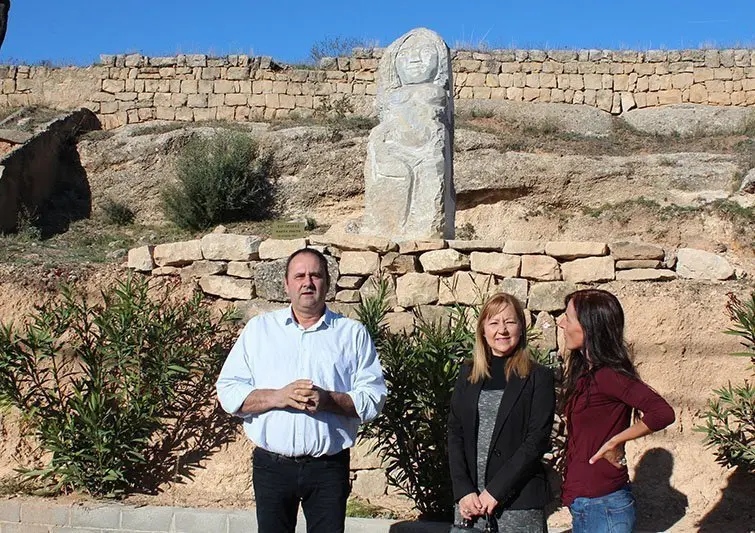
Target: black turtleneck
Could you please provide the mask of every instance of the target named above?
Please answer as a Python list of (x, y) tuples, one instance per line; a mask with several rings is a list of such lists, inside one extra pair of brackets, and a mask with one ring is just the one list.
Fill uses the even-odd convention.
[(507, 357), (498, 357), (494, 356), (490, 358), (489, 367), (491, 377), (484, 380), (483, 387), (484, 390), (500, 390), (505, 389), (506, 383), (506, 377), (505, 370), (508, 359)]

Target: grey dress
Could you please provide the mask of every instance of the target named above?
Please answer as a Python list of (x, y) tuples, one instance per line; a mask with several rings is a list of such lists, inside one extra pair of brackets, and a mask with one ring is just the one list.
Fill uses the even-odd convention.
[[(485, 490), (486, 468), (495, 424), (505, 387), (505, 374), (504, 359), (493, 357), (491, 363), (491, 379), (485, 380), (478, 401), (477, 461), (478, 494)], [(546, 515), (542, 509), (520, 510), (496, 509), (495, 516), (499, 532), (547, 533)], [(454, 523), (460, 523), (461, 517), (457, 503), (454, 509)], [(475, 527), (482, 531), (486, 524), (484, 518), (480, 518), (475, 522)]]

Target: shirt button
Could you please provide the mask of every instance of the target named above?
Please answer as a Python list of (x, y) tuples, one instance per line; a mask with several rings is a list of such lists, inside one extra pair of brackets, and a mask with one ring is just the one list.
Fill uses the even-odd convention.
[(496, 457), (500, 457), (501, 455), (501, 454), (500, 450), (496, 449), (495, 448), (493, 452)]

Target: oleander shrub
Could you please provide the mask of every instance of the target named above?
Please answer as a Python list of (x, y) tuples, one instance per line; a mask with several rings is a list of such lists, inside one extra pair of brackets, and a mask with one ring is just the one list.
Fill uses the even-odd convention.
[(179, 152), (176, 164), (178, 182), (165, 187), (162, 192), (162, 205), (166, 216), (182, 229), (201, 230), (220, 223), (263, 220), (273, 215), (278, 172), (271, 153), (262, 154), (255, 140), (243, 132), (223, 131), (208, 137), (193, 137)]
[(750, 377), (742, 383), (732, 385), (731, 381), (725, 386), (712, 392), (716, 395), (708, 401), (707, 409), (702, 413), (703, 423), (694, 429), (703, 433), (705, 446), (714, 450), (717, 462), (726, 467), (738, 467), (752, 474), (755, 473), (755, 386), (751, 381), (755, 375), (752, 371), (755, 367), (755, 292), (751, 292), (749, 299), (741, 300), (731, 292), (726, 308), (733, 327), (727, 329), (724, 333), (740, 337), (745, 351), (731, 354), (735, 356), (749, 357), (752, 364)]
[(24, 470), (24, 474), (54, 492), (81, 490), (97, 496), (118, 496), (134, 490), (150, 490), (150, 485), (181, 470), (174, 457), (183, 446), (194, 452), (213, 449), (224, 430), (212, 421), (217, 417), (212, 385), (233, 339), (229, 312), (214, 319), (198, 293), (188, 301), (174, 295), (171, 283), (154, 289), (142, 278), (130, 277), (102, 291), (100, 303), (93, 303), (75, 288), (64, 288), (58, 298), (39, 306), (22, 324), (0, 324), (0, 401), (4, 407), (16, 407), (23, 416), (27, 433), (35, 438), (48, 458), (39, 468)]

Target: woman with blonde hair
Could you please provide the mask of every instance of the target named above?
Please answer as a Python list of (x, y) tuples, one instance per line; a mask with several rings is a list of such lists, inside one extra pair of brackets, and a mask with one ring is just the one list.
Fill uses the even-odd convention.
[(474, 354), (471, 359), (463, 364), (451, 401), (448, 425), (448, 450), (455, 505), (455, 523), (468, 526), (476, 522), (476, 527), (484, 526), (485, 516), (501, 531), (547, 532), (544, 507), (551, 499), (542, 457), (548, 450), (555, 409), (554, 377), (550, 369), (537, 364), (528, 351), (524, 310), (516, 298), (506, 293), (499, 293), (490, 298), (482, 308), (476, 325)]

